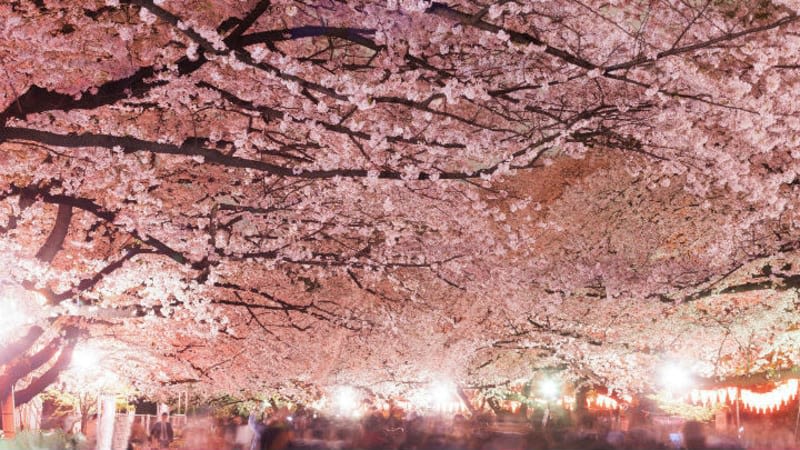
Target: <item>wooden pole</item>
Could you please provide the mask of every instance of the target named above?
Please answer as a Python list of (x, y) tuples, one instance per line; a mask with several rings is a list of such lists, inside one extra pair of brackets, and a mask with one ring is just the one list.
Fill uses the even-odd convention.
[(798, 432), (798, 426), (800, 426), (800, 397), (798, 397), (798, 410), (794, 434), (794, 438), (795, 442), (797, 442)]
[(14, 394), (14, 390), (12, 386), (7, 396), (0, 400), (0, 419), (2, 422), (3, 439), (11, 439), (15, 437), (15, 428), (14, 413), (15, 409)]

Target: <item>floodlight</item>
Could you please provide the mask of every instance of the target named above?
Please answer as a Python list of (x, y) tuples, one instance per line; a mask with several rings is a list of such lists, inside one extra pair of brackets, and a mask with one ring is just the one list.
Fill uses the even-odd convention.
[(446, 404), (452, 401), (453, 397), (453, 387), (449, 383), (443, 382), (437, 382), (431, 385), (430, 390), (431, 397), (433, 401), (437, 406)]
[(541, 382), (540, 387), (540, 391), (543, 396), (548, 399), (555, 399), (559, 393), (559, 389), (558, 385), (554, 380), (550, 379), (546, 379)]
[(689, 387), (691, 383), (691, 378), (689, 372), (684, 368), (676, 364), (670, 364), (662, 368), (661, 375), (661, 380), (664, 387), (671, 391), (680, 391)]
[(341, 413), (344, 414), (352, 413), (358, 406), (358, 396), (355, 390), (349, 386), (342, 386), (337, 389), (335, 395), (335, 401), (338, 408)]
[(100, 354), (96, 349), (84, 346), (75, 349), (72, 354), (71, 367), (78, 370), (85, 372), (95, 369), (98, 365), (100, 360)]

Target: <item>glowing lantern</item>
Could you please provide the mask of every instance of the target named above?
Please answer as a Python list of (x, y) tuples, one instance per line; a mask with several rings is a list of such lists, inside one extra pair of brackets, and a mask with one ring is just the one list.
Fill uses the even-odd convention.
[(728, 398), (731, 403), (735, 401), (738, 397), (738, 388), (734, 387), (729, 387), (727, 388)]
[(717, 390), (717, 397), (719, 404), (723, 404), (727, 403), (727, 390), (723, 388)]
[(735, 402), (740, 397), (744, 408), (760, 413), (764, 413), (772, 411), (776, 411), (793, 399), (797, 396), (798, 387), (800, 386), (797, 379), (791, 379), (783, 383), (777, 385), (772, 391), (763, 393), (754, 392), (748, 389), (743, 389), (739, 390), (735, 387), (722, 388), (715, 390), (692, 390), (689, 397), (693, 404), (714, 405), (718, 403), (722, 404)]
[(791, 379), (786, 382), (779, 384), (771, 391), (762, 393), (756, 392), (746, 389), (741, 389), (741, 400), (745, 408), (752, 410), (758, 413), (774, 412), (787, 404), (797, 396), (798, 384), (798, 379)]
[(587, 398), (587, 406), (590, 407), (595, 406), (593, 407), (604, 409), (619, 409), (619, 403), (614, 399), (606, 395), (598, 394), (594, 399)]

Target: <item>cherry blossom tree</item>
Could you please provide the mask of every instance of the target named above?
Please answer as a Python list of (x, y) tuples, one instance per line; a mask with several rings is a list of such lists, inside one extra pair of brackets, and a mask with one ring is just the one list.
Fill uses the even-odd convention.
[[(43, 298), (45, 312), (31, 329), (61, 335), (75, 321), (89, 337), (141, 356), (115, 364), (145, 390), (190, 385), (213, 393), (255, 390), (292, 380), (319, 385), (350, 384), (387, 390), (446, 377), (471, 387), (508, 382), (548, 368), (579, 380), (643, 389), (653, 368), (667, 357), (688, 358), (705, 376), (724, 376), (794, 363), (798, 274), (800, 163), (796, 114), (798, 5), (790, 1), (736, 2), (451, 1), (337, 1), (43, 0), (0, 4), (0, 109), (0, 250), (5, 282)], [(72, 340), (59, 338), (50, 357), (68, 354)], [(7, 351), (21, 359), (32, 345)]]

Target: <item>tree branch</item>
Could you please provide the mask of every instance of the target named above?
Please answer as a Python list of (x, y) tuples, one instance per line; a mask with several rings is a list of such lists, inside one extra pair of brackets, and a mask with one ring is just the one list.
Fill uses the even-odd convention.
[(39, 260), (47, 263), (51, 263), (57, 253), (61, 248), (68, 232), (72, 215), (72, 206), (65, 204), (59, 204), (56, 220), (52, 230), (46, 241), (39, 250), (36, 255)]
[(18, 406), (26, 403), (43, 391), (49, 386), (56, 381), (60, 373), (68, 367), (71, 361), (72, 354), (77, 341), (72, 340), (63, 348), (57, 360), (46, 372), (39, 377), (35, 379), (25, 388), (15, 393), (15, 401)]
[(29, 350), (35, 343), (38, 339), (44, 333), (44, 329), (38, 326), (34, 326), (29, 328), (27, 333), (16, 340), (0, 348), (0, 366), (4, 366), (18, 356), (23, 354)]

